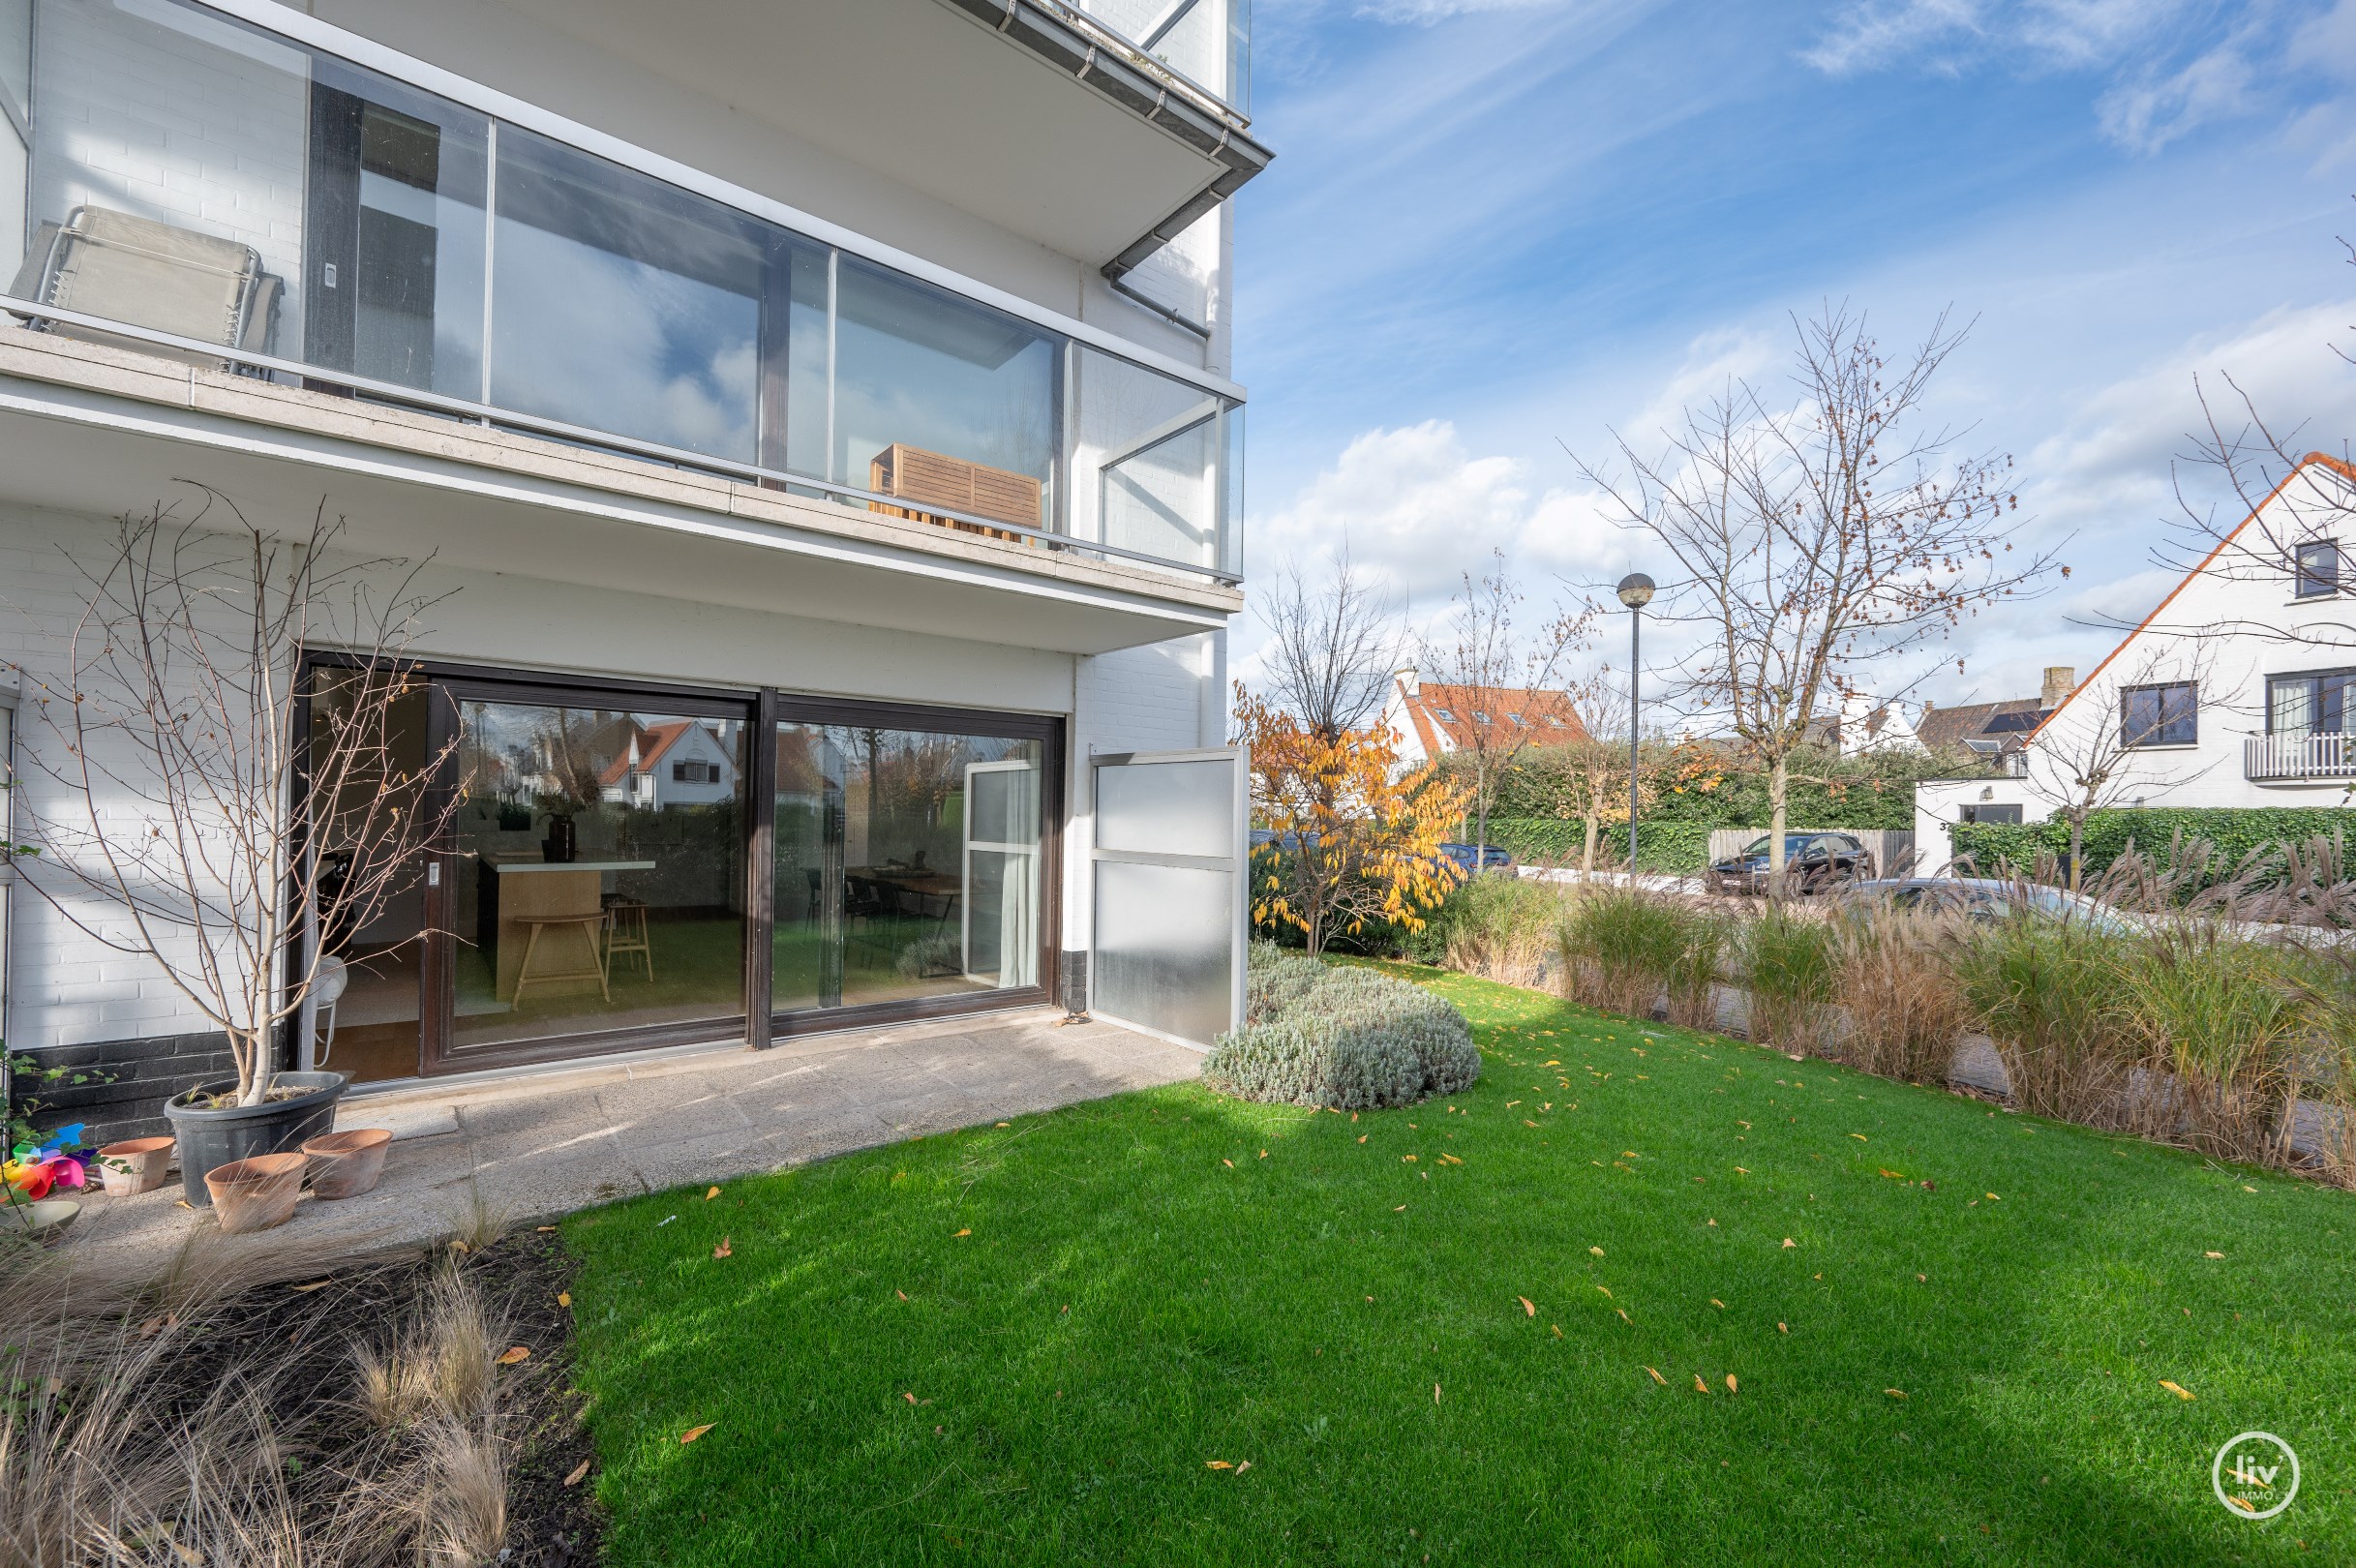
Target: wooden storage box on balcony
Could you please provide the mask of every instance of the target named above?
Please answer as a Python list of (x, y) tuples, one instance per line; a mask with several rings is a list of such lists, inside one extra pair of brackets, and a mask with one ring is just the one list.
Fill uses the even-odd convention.
[(1035, 528), (1042, 527), (1042, 482), (1032, 476), (962, 460), (896, 442), (871, 460), (869, 490), (909, 501), (907, 507), (870, 501), (871, 510), (1010, 541), (1027, 537), (952, 519), (924, 509), (930, 506)]

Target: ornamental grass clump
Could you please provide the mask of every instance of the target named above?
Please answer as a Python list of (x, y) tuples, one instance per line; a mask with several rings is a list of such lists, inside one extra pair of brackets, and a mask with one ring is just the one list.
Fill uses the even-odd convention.
[[(1639, 1018), (1651, 1017), (1663, 994), (1676, 991), (1680, 980), (1689, 996), (1705, 960), (1714, 977), (1715, 927), (1682, 902), (1642, 890), (1614, 888), (1590, 890), (1578, 900), (1560, 937), (1561, 983), (1565, 996), (1602, 1010)], [(1700, 980), (1706, 996), (1708, 980)]]
[(1556, 949), (1567, 913), (1564, 892), (1553, 884), (1491, 872), (1472, 878), (1452, 892), (1440, 910), (1435, 912), (1418, 946), (1445, 968), (1508, 984), (1538, 985), (1549, 958)]
[(1848, 1020), (1846, 1032), (1827, 1032), (1828, 1054), (1860, 1070), (1918, 1083), (1938, 1083), (1945, 1079), (1959, 1038), (1971, 1026), (1971, 1016), (1952, 964), (1959, 933), (1954, 920), (1881, 907), (1834, 922), (1830, 927), (1835, 987)]
[(2286, 1163), (2292, 1125), (2290, 1110), (2303, 1075), (2318, 1062), (2321, 1046), (2314, 994), (2298, 983), (2295, 953), (2229, 936), (2214, 921), (2177, 919), (2121, 944), (2119, 968), (2122, 1022), (2139, 1055), (2121, 1111), (2130, 1131), (2229, 1159)]
[(1957, 952), (1955, 972), (1972, 1015), (2003, 1060), (2014, 1105), (2032, 1113), (2099, 1125), (2115, 1124), (2136, 1056), (2123, 1012), (2121, 940), (2073, 921), (2015, 917), (1984, 924)]
[(1433, 992), (1367, 968), (1335, 968), (1260, 945), (1253, 950), (1245, 1028), (1222, 1037), (1203, 1062), (1202, 1076), (1213, 1088), (1242, 1099), (1333, 1109), (1369, 1109), (1411, 1103), (1430, 1095), (1459, 1092), (1478, 1078), (1480, 1060), (1466, 1022), (1454, 1006)]
[(1835, 996), (1837, 974), (1834, 934), (1827, 922), (1774, 906), (1749, 922), (1742, 935), (1741, 954), (1748, 994), (1748, 1034), (1753, 1040), (1790, 1052), (1801, 1052), (1824, 1039), (1827, 1012)]

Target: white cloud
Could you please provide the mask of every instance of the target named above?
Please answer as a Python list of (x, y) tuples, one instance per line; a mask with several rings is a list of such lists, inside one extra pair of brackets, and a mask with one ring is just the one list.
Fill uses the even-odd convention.
[(1462, 15), (1539, 8), (1563, 4), (1566, 0), (1368, 0), (1356, 8), (1357, 15), (1392, 24), (1430, 25)]

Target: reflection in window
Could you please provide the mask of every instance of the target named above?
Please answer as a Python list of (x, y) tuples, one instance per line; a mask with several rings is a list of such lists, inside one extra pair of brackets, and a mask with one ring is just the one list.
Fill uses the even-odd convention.
[(2351, 687), (2356, 687), (2356, 671), (2341, 671), (2270, 678), (2267, 683), (2268, 707), (2267, 733), (2289, 738), (2316, 734), (2338, 735), (2346, 733), (2350, 710), (2349, 698)]
[(453, 1047), (458, 1052), (624, 1028), (725, 1020), (742, 1013), (744, 938), (741, 792), (744, 725), (740, 719), (470, 700), (461, 703), (453, 925), (457, 936)]
[(778, 726), (772, 1006), (779, 1012), (1031, 986), (1039, 983), (1042, 745), (1035, 739), (786, 722)]
[(2129, 688), (2122, 693), (2121, 743), (2129, 747), (2194, 744), (2197, 739), (2197, 704), (2195, 684), (2189, 682), (2176, 682)]
[(504, 407), (739, 461), (754, 461), (766, 237), (755, 222), (720, 205), (518, 129), (502, 126), (498, 138), (490, 401)]
[(2339, 591), (2341, 564), (2339, 547), (2335, 541), (2325, 540), (2300, 544), (2295, 551), (2295, 597), (2304, 598), (2334, 595)]
[(470, 400), (482, 396), (484, 197), (489, 132), (484, 118), (329, 59), (317, 63), (312, 91), (306, 264), (310, 297), (304, 356), (309, 363)]
[(1207, 392), (1090, 349), (1074, 354), (1079, 437), (1074, 458), (1074, 505), (1072, 527), (1074, 534), (1158, 558), (1209, 565), (1219, 564), (1219, 402)]
[(1035, 528), (1043, 526), (1057, 442), (1057, 354), (1054, 340), (1016, 319), (842, 256), (837, 263), (832, 468), (834, 481)]

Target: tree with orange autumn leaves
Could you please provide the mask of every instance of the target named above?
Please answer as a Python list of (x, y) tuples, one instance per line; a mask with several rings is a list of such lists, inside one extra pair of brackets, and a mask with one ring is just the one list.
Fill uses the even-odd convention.
[(1370, 923), (1387, 921), (1412, 931), (1422, 929), (1425, 911), (1438, 905), (1463, 875), (1439, 849), (1464, 806), (1465, 787), (1424, 768), (1401, 770), (1393, 739), (1378, 723), (1322, 734), (1316, 727), (1251, 693), (1237, 682), (1235, 714), (1238, 739), (1250, 749), (1254, 823), (1276, 833), (1276, 840), (1253, 855), (1252, 915), (1255, 924), (1286, 924), (1301, 931), (1310, 953), (1319, 953), (1336, 935), (1362, 933)]

